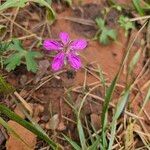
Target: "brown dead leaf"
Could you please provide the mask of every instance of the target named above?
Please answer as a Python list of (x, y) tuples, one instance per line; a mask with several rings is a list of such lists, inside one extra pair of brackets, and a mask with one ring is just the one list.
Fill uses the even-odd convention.
[(43, 112), (44, 111), (44, 107), (41, 105), (37, 104), (33, 104), (33, 117), (36, 122), (38, 122), (40, 119), (39, 114)]
[(25, 119), (25, 116), (21, 110), (21, 106), (18, 104), (15, 109), (14, 112), (22, 118)]
[(57, 114), (55, 114), (49, 121), (46, 125), (46, 129), (56, 130), (59, 124), (59, 115)]
[(66, 127), (63, 121), (61, 121), (58, 125), (57, 129), (58, 131), (62, 131), (66, 130)]
[(24, 141), (25, 142), (29, 145), (28, 146), (20, 140), (15, 137), (11, 133), (9, 134), (10, 136), (6, 143), (6, 150), (34, 150), (36, 143), (36, 135), (35, 135), (31, 132), (17, 123), (13, 121), (9, 121), (8, 123), (11, 128), (15, 131), (17, 132), (17, 133)]

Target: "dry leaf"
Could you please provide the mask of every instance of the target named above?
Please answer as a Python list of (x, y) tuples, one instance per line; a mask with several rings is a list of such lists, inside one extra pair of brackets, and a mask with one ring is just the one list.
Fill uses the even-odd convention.
[(21, 110), (21, 106), (18, 104), (15, 109), (14, 112), (22, 118), (25, 119), (25, 115), (24, 114)]
[(57, 114), (55, 114), (49, 121), (46, 125), (46, 129), (56, 130), (59, 124), (59, 115)]
[(37, 104), (33, 104), (33, 117), (36, 122), (39, 122), (40, 119), (39, 114), (43, 112), (44, 111), (44, 107), (41, 105)]
[(58, 131), (62, 131), (66, 130), (66, 127), (63, 121), (61, 121), (58, 125), (57, 129)]
[(27, 143), (30, 147), (29, 147), (19, 139), (18, 139), (12, 135), (10, 132), (10, 136), (6, 143), (6, 150), (33, 150), (35, 149), (36, 141), (36, 135), (35, 135), (31, 132), (17, 123), (13, 121), (9, 121), (8, 123), (11, 128), (15, 131), (16, 131), (19, 136)]

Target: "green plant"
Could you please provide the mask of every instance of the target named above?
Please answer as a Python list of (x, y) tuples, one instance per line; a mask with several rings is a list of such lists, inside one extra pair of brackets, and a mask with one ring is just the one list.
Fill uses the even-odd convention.
[(9, 47), (9, 43), (0, 43), (0, 55), (4, 54), (2, 53), (6, 51), (7, 51), (8, 47)]
[[(131, 41), (131, 42), (127, 48), (127, 50), (119, 69), (115, 77), (108, 87), (106, 83), (105, 85), (105, 80), (103, 76), (102, 71), (98, 70), (100, 80), (103, 85), (104, 89), (106, 88), (106, 90), (104, 98), (104, 102), (101, 117), (101, 123), (102, 129), (101, 127), (99, 131), (94, 131), (94, 134), (87, 136), (85, 133), (85, 129), (87, 132), (87, 125), (86, 127), (82, 124), (81, 115), (81, 110), (85, 102), (88, 95), (90, 96), (90, 93), (92, 93), (92, 90), (99, 86), (101, 86), (101, 84), (92, 88), (87, 92), (83, 92), (84, 96), (81, 101), (78, 107), (75, 107), (75, 105), (73, 101), (70, 93), (68, 94), (68, 98), (69, 99), (65, 100), (70, 107), (74, 110), (75, 114), (77, 117), (77, 121), (76, 121), (80, 143), (78, 143), (67, 136), (63, 135), (67, 142), (76, 150), (86, 149), (89, 150), (99, 150), (97, 149), (106, 150), (112, 150), (114, 145), (117, 145), (114, 143), (119, 143), (118, 140), (117, 135), (117, 130), (118, 120), (121, 116), (125, 112), (127, 104), (131, 98), (132, 92), (133, 89), (135, 85), (134, 84), (135, 80), (130, 80), (129, 83), (127, 82), (125, 87), (123, 88), (122, 92), (119, 97), (117, 103), (117, 105), (114, 105), (114, 112), (112, 116), (112, 122), (109, 121), (108, 116), (108, 110), (111, 102), (113, 98), (113, 95), (116, 89), (117, 83), (119, 79), (128, 58), (129, 58), (129, 54), (134, 43), (138, 36), (145, 26), (146, 24), (139, 30), (139, 31), (136, 35), (133, 41)], [(135, 67), (138, 62), (141, 51), (138, 51), (133, 57), (129, 64), (129, 67), (128, 74), (132, 76), (133, 71)], [(150, 94), (150, 87), (144, 100), (144, 102), (142, 108), (143, 109), (146, 104), (149, 100)], [(148, 149), (149, 149), (149, 145), (143, 142)]]
[(7, 1), (3, 3), (0, 7), (0, 11), (3, 11), (9, 8), (16, 7), (20, 7), (21, 8), (25, 7), (27, 3), (32, 2), (37, 3), (42, 6), (45, 6), (49, 12), (50, 15), (51, 13), (51, 21), (53, 22), (56, 16), (55, 12), (54, 11), (50, 5), (51, 4), (51, 0), (45, 1), (47, 0), (16, 0), (18, 1), (14, 0), (7, 0)]
[(129, 30), (134, 29), (134, 24), (130, 21), (128, 17), (122, 15), (120, 16), (118, 21), (120, 25), (125, 31), (125, 36), (128, 36)]
[(72, 0), (65, 0), (65, 1), (70, 7), (72, 4)]
[(95, 20), (98, 27), (98, 31), (96, 35), (96, 37), (99, 41), (100, 43), (105, 44), (103, 45), (109, 44), (110, 40), (110, 39), (115, 40), (116, 40), (117, 35), (116, 30), (112, 29), (108, 29), (110, 28), (106, 27), (106, 25), (105, 21), (101, 18), (96, 18), (96, 20)]
[[(60, 148), (59, 144), (56, 143), (51, 140), (45, 132), (34, 124), (31, 123), (23, 119), (19, 116), (13, 112), (8, 108), (5, 106), (0, 104), (0, 112), (6, 115), (7, 116), (12, 120), (16, 122), (21, 125), (27, 129), (32, 132), (40, 138), (42, 139), (50, 145), (52, 149), (56, 150), (59, 146)], [(12, 132), (15, 132), (13, 131), (11, 130), (13, 129), (9, 129), (11, 128), (7, 126), (9, 125), (0, 118), (0, 124), (1, 124), (8, 130)], [(18, 137), (19, 139), (19, 135), (16, 135)], [(16, 134), (16, 132), (14, 133)]]
[(15, 69), (16, 67), (20, 65), (22, 60), (25, 60), (25, 63), (27, 67), (27, 70), (35, 73), (37, 71), (38, 67), (37, 62), (36, 64), (35, 58), (41, 57), (42, 56), (41, 53), (33, 51), (28, 51), (23, 48), (20, 41), (16, 39), (14, 39), (10, 44), (8, 48), (8, 49), (13, 50), (13, 52), (4, 62), (5, 66), (6, 64), (6, 69), (7, 71), (11, 71)]
[(9, 43), (0, 43), (0, 63), (2, 70), (3, 68), (3, 63), (5, 58), (4, 57), (4, 51), (5, 53), (8, 49), (9, 45)]
[(146, 11), (150, 11), (150, 4), (149, 4), (143, 0), (132, 0), (134, 6), (137, 12), (142, 16), (144, 16), (146, 13)]

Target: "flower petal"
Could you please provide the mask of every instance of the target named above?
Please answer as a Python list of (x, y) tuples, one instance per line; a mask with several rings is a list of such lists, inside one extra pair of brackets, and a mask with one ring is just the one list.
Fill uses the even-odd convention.
[(50, 50), (61, 50), (62, 48), (62, 44), (60, 42), (53, 40), (48, 39), (44, 41), (43, 45), (45, 49)]
[(64, 45), (66, 45), (69, 41), (69, 34), (65, 32), (61, 32), (59, 35), (59, 37)]
[(52, 62), (52, 69), (55, 71), (59, 70), (63, 67), (64, 63), (65, 55), (64, 53), (58, 53), (54, 58)]
[(78, 55), (77, 57), (77, 55), (73, 53), (69, 53), (67, 57), (70, 64), (74, 69), (79, 69), (81, 66), (81, 61), (79, 57)]
[(72, 43), (70, 44), (70, 48), (73, 50), (81, 50), (85, 48), (86, 48), (87, 44), (87, 41), (83, 39), (79, 39), (72, 41)]

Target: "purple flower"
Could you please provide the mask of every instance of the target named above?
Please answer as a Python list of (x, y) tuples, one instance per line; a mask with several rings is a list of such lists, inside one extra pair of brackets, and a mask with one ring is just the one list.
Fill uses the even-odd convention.
[(83, 50), (87, 45), (87, 41), (83, 39), (78, 39), (71, 41), (69, 37), (69, 34), (65, 32), (61, 32), (59, 35), (59, 39), (61, 40), (53, 40), (49, 39), (45, 40), (43, 44), (44, 48), (50, 51), (56, 51), (57, 53), (52, 62), (52, 69), (55, 71), (59, 70), (64, 66), (65, 62), (68, 62), (71, 66), (71, 67), (75, 69), (79, 69), (81, 66), (81, 61), (78, 55), (78, 51)]

